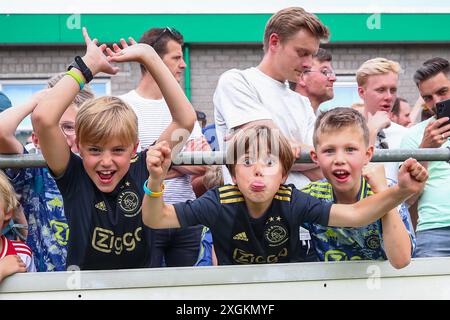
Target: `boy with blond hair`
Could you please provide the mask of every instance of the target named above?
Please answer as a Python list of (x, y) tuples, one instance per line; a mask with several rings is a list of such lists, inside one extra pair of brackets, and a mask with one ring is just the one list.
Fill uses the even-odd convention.
[[(326, 202), (333, 203), (350, 204), (386, 189), (387, 185), (383, 165), (377, 165), (363, 174), (363, 170), (370, 160), (373, 154), (373, 146), (369, 144), (369, 130), (363, 116), (356, 110), (349, 108), (335, 108), (320, 115), (316, 121), (314, 137), (315, 151), (311, 151), (311, 157), (320, 167), (326, 179), (314, 182), (307, 186), (302, 191)], [(412, 229), (408, 219), (408, 212), (405, 206), (401, 205), (398, 210), (394, 208), (380, 219), (370, 224), (357, 228), (342, 228), (328, 227), (317, 224), (311, 224), (308, 228), (313, 239), (316, 251), (321, 261), (368, 260), (383, 260), (388, 259), (394, 268), (402, 268), (409, 264), (415, 245), (415, 241)]]
[(1, 170), (0, 172), (0, 282), (6, 277), (18, 272), (32, 272), (36, 271), (33, 261), (32, 252), (30, 248), (24, 243), (20, 241), (15, 241), (7, 239), (1, 232), (1, 231), (9, 222), (13, 215), (14, 210), (19, 206), (16, 194), (6, 175)]
[(214, 239), (216, 253), (219, 264), (279, 263), (296, 261), (300, 245), (299, 228), (305, 222), (316, 223), (324, 225), (354, 227), (363, 226), (378, 219), (416, 192), (423, 184), (427, 177), (427, 171), (414, 159), (407, 160), (401, 170), (399, 184), (354, 204), (338, 204), (326, 203), (299, 191), (292, 185), (283, 185), (294, 160), (289, 142), (275, 129), (258, 125), (241, 130), (235, 135), (227, 152), (227, 162), (234, 184), (212, 189), (196, 200), (172, 205), (165, 204), (161, 195), (164, 190), (163, 181), (169, 167), (171, 151), (167, 142), (161, 142), (148, 150), (147, 165), (150, 176), (144, 187), (148, 196), (144, 197), (142, 212), (144, 223), (151, 228), (176, 228), (202, 224), (210, 228)]
[[(66, 74), (38, 105), (32, 115), (33, 124), (37, 135), (40, 139), (42, 152), (63, 196), (66, 214), (71, 232), (69, 238), (67, 264), (83, 269), (116, 269), (148, 267), (150, 263), (151, 243), (151, 231), (142, 224), (141, 205), (144, 192), (141, 187), (148, 174), (146, 166), (146, 152), (136, 153), (138, 142), (138, 128), (136, 115), (131, 108), (118, 98), (112, 97), (103, 97), (89, 101), (82, 106), (75, 121), (76, 141), (81, 158), (70, 152), (58, 125), (58, 120), (83, 85), (100, 72), (115, 74), (119, 68), (111, 66), (110, 62), (120, 62), (135, 61), (143, 64), (158, 84), (169, 107), (173, 120), (161, 135), (162, 139), (170, 141), (171, 148), (175, 146), (180, 140), (188, 136), (195, 120), (195, 112), (173, 76), (152, 48), (144, 44), (138, 44), (130, 37), (131, 46), (122, 43), (124, 49), (114, 45), (114, 52), (105, 45), (97, 46), (97, 40), (91, 40), (83, 27), (83, 34), (87, 47), (86, 54), (82, 57), (76, 57), (73, 66)], [(104, 56), (105, 49), (109, 56)]]
[[(141, 78), (137, 88), (119, 97), (132, 107), (138, 117), (140, 146), (146, 148), (154, 143), (172, 119), (169, 110), (158, 86), (151, 75), (141, 65)], [(192, 228), (171, 230), (157, 230), (153, 231), (154, 246), (152, 252), (152, 267), (168, 266), (173, 267), (191, 266), (195, 265), (201, 252), (205, 252), (200, 244), (203, 238), (203, 227), (197, 226)], [(186, 64), (183, 58), (183, 51), (184, 39), (182, 34), (173, 28), (167, 27), (165, 28), (153, 28), (146, 31), (141, 37), (139, 42), (151, 45), (167, 66), (177, 81), (180, 82)], [(169, 172), (166, 182), (165, 200), (169, 203), (175, 203), (188, 200), (192, 200), (196, 198), (192, 185), (192, 180), (195, 175), (202, 176), (206, 170), (206, 166), (194, 165), (196, 166), (175, 166)], [(187, 140), (184, 151), (210, 151), (209, 145), (202, 134), (201, 128), (196, 120), (192, 133)], [(199, 150), (194, 150), (199, 146)]]

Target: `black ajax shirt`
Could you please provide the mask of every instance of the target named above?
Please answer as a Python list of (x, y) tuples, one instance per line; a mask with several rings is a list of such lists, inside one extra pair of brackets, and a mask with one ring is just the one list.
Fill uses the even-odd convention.
[(198, 199), (184, 203), (179, 203), (174, 205), (176, 213), (182, 227), (203, 224), (211, 229), (216, 254), (220, 265), (238, 264), (280, 263), (297, 261), (299, 246), (299, 228), (305, 222), (315, 223), (327, 225), (330, 211), (331, 203), (325, 203), (313, 197), (300, 192), (292, 185), (282, 185), (277, 192), (268, 210), (259, 219), (253, 219), (249, 214), (242, 194), (235, 185), (227, 185), (222, 187), (211, 189)]
[(84, 270), (119, 269), (149, 267), (150, 261), (151, 231), (143, 224), (141, 215), (143, 194), (142, 185), (148, 177), (148, 172), (146, 166), (146, 153), (142, 152), (131, 160), (130, 168), (128, 172), (119, 183), (112, 193), (104, 193), (99, 190), (88, 176), (79, 157), (72, 153), (68, 166), (64, 174), (56, 179), (58, 187), (63, 197), (66, 215), (70, 229), (68, 248), (67, 267), (74, 266)]

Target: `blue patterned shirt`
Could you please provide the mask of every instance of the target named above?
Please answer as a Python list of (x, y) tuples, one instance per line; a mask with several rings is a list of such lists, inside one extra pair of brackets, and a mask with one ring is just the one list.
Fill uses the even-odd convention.
[(66, 247), (69, 235), (69, 230), (63, 207), (62, 197), (53, 178), (50, 174), (47, 168), (26, 168), (18, 170), (7, 169), (6, 172), (10, 178), (15, 190), (20, 196), (20, 203), (22, 204), (29, 228), (27, 242), (34, 254), (34, 260), (37, 271), (41, 272), (46, 271), (62, 271), (66, 270), (66, 258), (67, 252)]
[[(386, 260), (387, 258), (384, 249), (384, 245), (382, 235), (382, 224), (380, 219), (373, 223), (363, 227), (355, 228), (333, 227), (328, 227), (316, 224), (306, 224), (309, 229), (320, 261), (372, 260)], [(313, 182), (306, 186), (302, 191), (326, 202), (336, 203), (334, 198), (332, 185), (325, 179), (319, 181)], [(411, 240), (411, 252), (414, 253), (416, 243), (412, 227), (408, 218), (409, 214), (406, 207), (403, 203), (398, 209)], [(356, 200), (360, 200), (374, 194), (370, 186), (364, 178), (362, 178), (361, 188)]]
[(201, 238), (200, 249), (199, 256), (197, 262), (196, 261), (195, 266), (212, 266), (213, 264), (212, 251), (213, 243), (211, 230), (207, 227), (203, 227)]

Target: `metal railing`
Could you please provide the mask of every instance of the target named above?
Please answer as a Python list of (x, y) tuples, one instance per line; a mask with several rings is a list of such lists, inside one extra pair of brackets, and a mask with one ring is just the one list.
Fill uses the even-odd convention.
[[(414, 149), (379, 149), (375, 150), (372, 162), (400, 162), (410, 158), (414, 158), (420, 161), (443, 161), (450, 162), (450, 147), (445, 148)], [(208, 152), (184, 152), (179, 154), (173, 161), (174, 165), (218, 165), (226, 163), (226, 155), (219, 151), (210, 151)], [(30, 154), (22, 154), (20, 155), (0, 155), (0, 168), (43, 167), (47, 165), (42, 155)], [(302, 152), (300, 157), (296, 161), (296, 163), (311, 163), (312, 161), (308, 152)]]

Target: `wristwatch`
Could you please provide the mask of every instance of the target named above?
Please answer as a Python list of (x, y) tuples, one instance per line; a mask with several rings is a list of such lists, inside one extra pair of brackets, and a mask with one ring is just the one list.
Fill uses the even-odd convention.
[(69, 65), (68, 70), (75, 68), (79, 70), (82, 74), (86, 81), (86, 83), (89, 83), (93, 78), (92, 72), (91, 71), (84, 62), (80, 56), (76, 56), (74, 61), (73, 63)]

